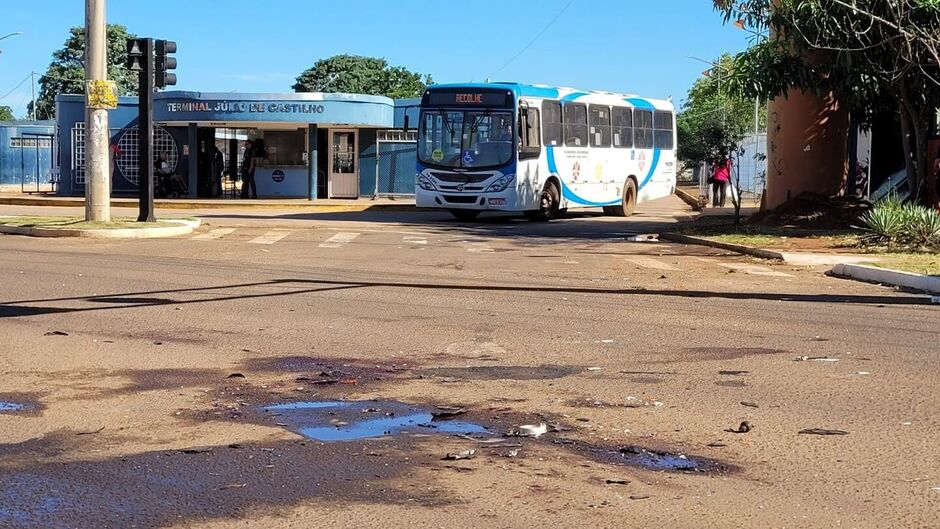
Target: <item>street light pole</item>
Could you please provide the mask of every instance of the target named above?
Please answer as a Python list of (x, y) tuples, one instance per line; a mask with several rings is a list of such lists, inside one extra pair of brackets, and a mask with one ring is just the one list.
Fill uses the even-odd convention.
[[(100, 108), (91, 108), (86, 96), (86, 113), (85, 136), (86, 162), (85, 221), (107, 222), (111, 220), (110, 206), (109, 157), (109, 128), (108, 111)], [(107, 52), (105, 6), (105, 0), (86, 0), (86, 46), (85, 61), (86, 81), (107, 81)]]

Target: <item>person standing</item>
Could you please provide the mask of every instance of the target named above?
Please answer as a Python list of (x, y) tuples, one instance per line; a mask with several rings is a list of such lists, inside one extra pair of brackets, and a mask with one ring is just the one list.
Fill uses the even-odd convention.
[(257, 189), (255, 180), (256, 160), (255, 146), (253, 140), (247, 140), (242, 165), (242, 176), (241, 199), (249, 199), (249, 186), (251, 191), (251, 198), (257, 199)]
[(717, 162), (714, 166), (712, 180), (713, 186), (712, 207), (724, 207), (726, 198), (726, 189), (730, 180), (732, 165), (730, 159), (726, 158)]

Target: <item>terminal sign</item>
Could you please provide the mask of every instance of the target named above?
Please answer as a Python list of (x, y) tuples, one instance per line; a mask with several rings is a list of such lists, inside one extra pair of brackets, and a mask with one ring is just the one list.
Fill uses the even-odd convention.
[(483, 95), (480, 93), (456, 93), (455, 98), (457, 103), (466, 104), (479, 104), (483, 102)]
[(194, 101), (190, 102), (168, 102), (166, 106), (168, 113), (196, 113), (203, 112), (219, 114), (263, 114), (267, 113), (284, 114), (321, 114), (325, 112), (325, 106), (321, 104), (309, 103), (281, 103), (259, 102), (227, 101), (210, 102), (206, 101)]

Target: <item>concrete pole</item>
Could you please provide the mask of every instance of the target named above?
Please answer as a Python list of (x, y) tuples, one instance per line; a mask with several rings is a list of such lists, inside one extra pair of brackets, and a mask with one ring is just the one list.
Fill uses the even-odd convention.
[[(111, 218), (110, 203), (109, 123), (107, 110), (87, 108), (86, 100), (85, 148), (86, 159), (85, 221), (109, 222)], [(85, 64), (86, 80), (107, 80), (107, 47), (105, 5), (105, 0), (86, 0), (85, 49)]]

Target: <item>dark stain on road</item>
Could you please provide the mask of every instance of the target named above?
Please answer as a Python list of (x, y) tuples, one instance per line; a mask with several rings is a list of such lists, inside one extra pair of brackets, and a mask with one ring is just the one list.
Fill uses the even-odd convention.
[[(23, 451), (20, 445), (0, 445), (0, 491), (0, 527), (59, 529), (78, 527), (110, 528), (175, 526), (198, 520), (239, 519), (251, 514), (275, 514), (284, 508), (313, 499), (344, 504), (365, 503), (436, 506), (447, 502), (429, 489), (425, 480), (398, 478), (416, 465), (431, 464), (435, 459), (416, 446), (379, 440), (362, 443), (319, 443), (290, 441), (213, 447), (209, 450), (177, 451), (155, 451), (103, 459), (57, 462), (39, 462), (34, 458), (11, 461), (5, 455), (10, 451)], [(370, 453), (380, 452), (382, 457), (364, 457)]]
[(653, 377), (632, 377), (628, 379), (631, 383), (644, 384), (660, 384), (665, 382), (665, 379)]
[(0, 393), (0, 415), (39, 415), (44, 408), (37, 395), (24, 393)]
[(745, 387), (748, 385), (744, 381), (738, 380), (727, 380), (725, 381), (716, 381), (714, 384), (718, 386), (727, 387), (731, 387), (736, 388)]
[(434, 410), (395, 401), (374, 401), (314, 401), (288, 402), (265, 406), (260, 409), (268, 421), (315, 440), (326, 442), (358, 440), (404, 434), (487, 434), (489, 430), (477, 424), (460, 420), (436, 419)]
[(622, 465), (653, 471), (675, 473), (708, 474), (728, 474), (740, 471), (737, 467), (715, 459), (696, 456), (672, 450), (665, 450), (633, 445), (616, 447), (592, 445), (584, 442), (566, 438), (560, 438), (553, 441), (557, 444), (561, 445), (574, 452), (579, 453), (591, 459), (604, 463)]
[(773, 348), (751, 347), (694, 347), (684, 349), (695, 356), (693, 360), (697, 359), (710, 360), (732, 360), (757, 355), (768, 355), (789, 353), (789, 351)]
[(573, 366), (539, 365), (541, 366), (482, 366), (460, 367), (442, 367), (423, 369), (416, 371), (417, 374), (426, 377), (450, 378), (472, 380), (544, 380), (561, 378), (577, 374), (583, 371), (583, 367)]

